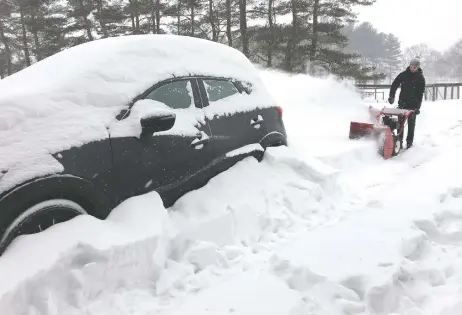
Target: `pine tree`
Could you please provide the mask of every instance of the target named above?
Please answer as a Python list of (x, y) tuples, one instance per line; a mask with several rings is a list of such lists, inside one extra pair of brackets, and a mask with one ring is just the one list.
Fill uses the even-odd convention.
[(309, 52), (311, 34), (311, 27), (309, 23), (309, 18), (312, 13), (312, 6), (309, 2), (301, 0), (290, 0), (281, 6), (293, 17), (291, 23), (283, 26), (281, 39), (283, 52), (283, 59), (277, 66), (289, 72), (306, 72), (306, 65)]
[(385, 38), (384, 49), (385, 56), (384, 61), (388, 69), (388, 76), (390, 84), (393, 79), (395, 73), (399, 68), (401, 61), (402, 52), (401, 51), (401, 45), (399, 40), (396, 36), (392, 34), (388, 34)]
[(0, 78), (13, 74), (13, 56), (12, 43), (13, 39), (11, 35), (10, 25), (11, 19), (12, 6), (9, 2), (5, 0), (1, 0), (0, 3), (0, 61)]
[(386, 35), (377, 31), (370, 22), (364, 22), (354, 29), (349, 40), (348, 45), (356, 52), (360, 54), (363, 59), (362, 62), (363, 66), (375, 66), (379, 65), (382, 61), (384, 57), (385, 53), (385, 45)]
[[(0, 0), (0, 6), (9, 3), (15, 15), (5, 9), (0, 12), (0, 72), (2, 76), (10, 74), (59, 51), (81, 43), (107, 37), (133, 34), (162, 33), (170, 33), (198, 37), (227, 44), (240, 50), (254, 62), (258, 62), (268, 67), (276, 67), (292, 72), (306, 72), (307, 68), (330, 72), (343, 77), (351, 77), (359, 79), (376, 78), (376, 70), (368, 64), (364, 65), (358, 64), (360, 60), (357, 53), (344, 51), (349, 39), (341, 31), (344, 26), (356, 19), (351, 7), (358, 5), (371, 5), (375, 0), (180, 0), (7, 0)], [(290, 17), (289, 21), (281, 17)]]
[[(39, 48), (37, 54), (39, 54), (41, 60), (75, 44), (73, 36), (68, 35), (69, 29), (68, 7), (61, 3), (56, 3), (55, 1), (51, 1), (49, 5), (45, 5), (41, 6), (38, 17), (37, 26), (36, 30), (37, 34)], [(71, 24), (71, 30), (74, 29)]]
[(253, 61), (263, 64), (268, 67), (274, 67), (282, 58), (284, 42), (287, 41), (283, 38), (284, 26), (285, 25), (277, 23), (277, 16), (281, 16), (289, 13), (289, 9), (286, 2), (279, 0), (265, 0), (256, 3), (254, 7), (249, 10), (249, 18), (253, 20), (258, 19), (265, 20), (264, 24), (253, 26), (250, 30), (251, 37), (253, 41), (251, 44), (251, 54)]
[(95, 5), (92, 0), (69, 0), (69, 6), (67, 6), (67, 14), (66, 14), (69, 18), (69, 25), (66, 30), (70, 33), (75, 33), (70, 40), (73, 45), (81, 44), (87, 41), (94, 41), (94, 25), (89, 16), (93, 10)]
[(253, 5), (252, 0), (237, 0), (239, 11), (239, 28), (240, 36), (239, 40), (241, 49), (244, 55), (249, 58), (251, 57), (250, 48), (250, 40), (251, 40), (249, 32), (248, 21), (249, 17), (248, 10), (249, 6)]
[(342, 68), (344, 66), (348, 68), (353, 61), (355, 55), (343, 53), (348, 41), (348, 39), (341, 31), (344, 26), (354, 21), (356, 16), (352, 10), (352, 7), (357, 5), (368, 6), (373, 4), (376, 0), (313, 0), (312, 21), (312, 29), (310, 50), (309, 54), (310, 72), (313, 76), (320, 69), (335, 73), (346, 73)]

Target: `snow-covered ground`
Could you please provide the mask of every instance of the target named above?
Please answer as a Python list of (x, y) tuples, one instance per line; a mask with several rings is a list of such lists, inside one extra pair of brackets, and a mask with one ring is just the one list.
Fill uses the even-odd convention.
[(205, 187), (187, 194), (170, 209), (163, 208), (157, 194), (153, 193), (130, 199), (121, 205), (104, 222), (84, 215), (35, 235), (20, 237), (0, 259), (0, 314), (17, 315), (81, 315), (222, 315), (351, 315), (355, 314), (462, 315), (462, 150), (462, 101), (446, 101), (424, 104), (417, 120), (415, 147), (392, 160), (385, 161), (375, 154), (373, 142), (348, 140), (349, 121), (367, 119), (367, 106), (348, 83), (327, 79), (316, 79), (302, 75), (294, 76), (263, 70), (263, 79), (284, 111), (284, 118), (289, 138), (289, 148), (270, 148), (261, 163), (249, 157), (212, 180)]

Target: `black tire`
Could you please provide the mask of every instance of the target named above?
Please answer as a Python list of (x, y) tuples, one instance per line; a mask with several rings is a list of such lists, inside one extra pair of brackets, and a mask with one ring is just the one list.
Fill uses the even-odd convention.
[[(15, 238), (21, 235), (38, 233), (45, 230), (53, 225), (67, 221), (79, 215), (88, 213), (80, 205), (72, 201), (64, 199), (53, 199), (41, 202), (29, 208), (17, 213), (17, 215), (15, 219), (4, 227), (3, 232), (0, 236), (0, 255), (2, 254)], [(0, 215), (0, 223), (2, 219)]]
[(399, 136), (393, 136), (393, 149), (392, 156), (397, 156), (401, 150), (402, 148), (402, 146), (401, 142), (399, 138)]

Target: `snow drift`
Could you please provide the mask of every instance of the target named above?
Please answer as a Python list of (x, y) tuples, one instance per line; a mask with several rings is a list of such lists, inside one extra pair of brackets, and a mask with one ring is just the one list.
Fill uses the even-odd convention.
[[(268, 245), (287, 236), (288, 229), (299, 225), (299, 218), (317, 214), (313, 224), (318, 225), (329, 218), (331, 201), (327, 200), (322, 185), (314, 182), (313, 177), (326, 170), (315, 171), (290, 155), (286, 147), (271, 149), (262, 164), (251, 157), (241, 162), (232, 169), (211, 180), (205, 188), (187, 194), (172, 208), (169, 216), (155, 193), (129, 199), (113, 211), (107, 220), (103, 221), (87, 216), (80, 216), (73, 220), (53, 227), (39, 234), (19, 237), (0, 259), (0, 312), (13, 315), (28, 312), (35, 314), (50, 314), (56, 313), (81, 314), (94, 308), (103, 299), (108, 299), (121, 290), (147, 290), (159, 298), (196, 291), (208, 286), (206, 277), (213, 277), (217, 270), (239, 265), (249, 251), (255, 253), (268, 251)], [(325, 181), (325, 187), (332, 189), (332, 183)], [(16, 272), (20, 261), (21, 273)], [(336, 178), (332, 172), (331, 181)], [(267, 183), (261, 187), (261, 181)]]

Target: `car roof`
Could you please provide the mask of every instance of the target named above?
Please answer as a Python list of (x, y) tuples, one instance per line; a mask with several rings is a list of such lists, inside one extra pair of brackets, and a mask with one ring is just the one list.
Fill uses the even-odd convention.
[(114, 37), (92, 41), (70, 48), (51, 56), (0, 81), (0, 108), (14, 103), (25, 109), (32, 105), (35, 110), (42, 106), (48, 106), (52, 103), (64, 102), (82, 106), (108, 107), (123, 106), (155, 83), (175, 76), (202, 75), (229, 77), (251, 82), (259, 79), (256, 70), (248, 59), (239, 51), (226, 45), (206, 40), (186, 36), (153, 34)]

